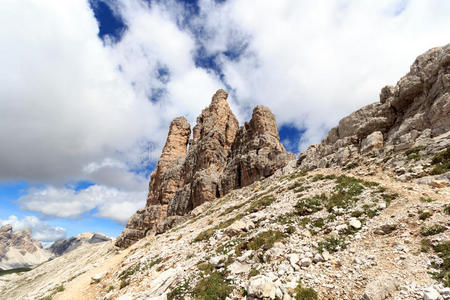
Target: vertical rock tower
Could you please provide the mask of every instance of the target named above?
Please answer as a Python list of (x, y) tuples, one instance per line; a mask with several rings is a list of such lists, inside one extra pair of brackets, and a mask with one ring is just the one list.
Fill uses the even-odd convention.
[(189, 140), (191, 132), (190, 125), (184, 117), (178, 117), (171, 122), (168, 136), (159, 161), (150, 178), (148, 198), (145, 208), (138, 210), (130, 219), (122, 234), (117, 238), (116, 245), (120, 247), (127, 247), (149, 234), (162, 233), (172, 226), (179, 218), (206, 201), (211, 201), (224, 195), (234, 189), (242, 187), (272, 175), (276, 170), (285, 166), (291, 160), (296, 159), (293, 154), (287, 153), (280, 141), (275, 117), (267, 107), (258, 106), (253, 110), (252, 120), (241, 127), (226, 101), (228, 94), (223, 90), (218, 90), (214, 95), (210, 104), (197, 118), (197, 122), (193, 129), (193, 138)]

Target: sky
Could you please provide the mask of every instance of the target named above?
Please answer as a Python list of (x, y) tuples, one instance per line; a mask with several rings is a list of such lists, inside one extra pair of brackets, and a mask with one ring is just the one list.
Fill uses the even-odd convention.
[(327, 0), (319, 1), (285, 0), (270, 1), (206, 0), (191, 1), (171, 0), (4, 0), (0, 8), (0, 65), (0, 225), (12, 224), (14, 229), (32, 228), (34, 237), (47, 245), (60, 238), (73, 236), (83, 232), (101, 232), (114, 237), (120, 234), (130, 215), (145, 205), (149, 176), (156, 164), (165, 141), (170, 121), (177, 116), (185, 116), (193, 126), (198, 115), (209, 103), (214, 92), (221, 87), (228, 91), (230, 106), (241, 124), (249, 120), (253, 107), (261, 104), (270, 107), (277, 119), (281, 139), (288, 150), (297, 154), (321, 140), (341, 118), (364, 105), (376, 102), (382, 87), (395, 84), (406, 73), (416, 57), (427, 50), (450, 42), (450, 0)]

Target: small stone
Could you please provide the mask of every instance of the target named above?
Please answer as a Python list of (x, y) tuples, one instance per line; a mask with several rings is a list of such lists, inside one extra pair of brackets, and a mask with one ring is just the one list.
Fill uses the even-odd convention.
[(300, 258), (298, 254), (294, 253), (290, 254), (288, 256), (289, 261), (293, 267), (299, 262)]
[(91, 279), (91, 284), (94, 284), (99, 283), (104, 276), (105, 274), (105, 272), (101, 272), (103, 273), (98, 273), (92, 276)]
[(224, 265), (225, 261), (227, 260), (227, 256), (225, 255), (219, 255), (221, 256), (216, 256), (211, 258), (209, 261), (209, 263), (217, 267), (225, 266)]
[(345, 224), (342, 224), (335, 227), (336, 232), (337, 231), (340, 232), (344, 231), (349, 227)]
[(326, 250), (322, 252), (322, 256), (325, 261), (327, 261), (331, 259), (332, 259), (332, 255), (327, 251)]
[(302, 259), (300, 263), (300, 264), (302, 267), (306, 267), (310, 266), (312, 261), (311, 260), (310, 258), (306, 257)]
[(314, 256), (313, 261), (314, 263), (323, 262), (324, 260), (324, 259), (320, 253), (318, 253)]
[(360, 221), (359, 220), (355, 218), (351, 218), (349, 221), (349, 225), (355, 229), (360, 229), (362, 225)]

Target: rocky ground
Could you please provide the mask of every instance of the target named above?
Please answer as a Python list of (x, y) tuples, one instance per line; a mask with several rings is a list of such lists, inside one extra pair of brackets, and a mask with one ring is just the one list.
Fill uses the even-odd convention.
[[(116, 253), (111, 244), (100, 246), (95, 255), (91, 253), (92, 262), (80, 261), (88, 252), (82, 254), (75, 250), (77, 257), (59, 257), (75, 265), (71, 270), (70, 265), (63, 268), (65, 273), (57, 276), (50, 276), (51, 270), (40, 280), (30, 280), (32, 272), (14, 277), (4, 288), (12, 299), (19, 299), (20, 291), (26, 287), (17, 283), (30, 281), (35, 291), (26, 286), (30, 299), (50, 295), (55, 299), (164, 299), (240, 299), (244, 298), (293, 299), (299, 295), (317, 294), (318, 299), (425, 299), (443, 299), (450, 296), (450, 288), (444, 288), (443, 281), (434, 279), (430, 273), (443, 271), (438, 268), (442, 261), (437, 252), (438, 247), (449, 243), (449, 227), (450, 187), (400, 181), (387, 175), (381, 168), (369, 171), (365, 168), (357, 167), (351, 170), (333, 168), (302, 172), (295, 169), (286, 175), (269, 178), (233, 192), (218, 201), (206, 203), (193, 210), (184, 222), (168, 232), (141, 240), (132, 247)], [(43, 265), (34, 270), (34, 276), (39, 276), (41, 269), (48, 268)], [(65, 263), (51, 261), (57, 270)], [(86, 269), (75, 272), (81, 263)]]
[(265, 107), (259, 106), (254, 109), (251, 120), (240, 127), (226, 101), (227, 93), (221, 89), (214, 95), (210, 105), (199, 116), (190, 141), (190, 126), (184, 118), (176, 118), (171, 124), (168, 137), (159, 162), (151, 176), (147, 205), (131, 217), (124, 231), (115, 242), (116, 246), (129, 248), (121, 250), (110, 243), (80, 247), (27, 273), (0, 277), (0, 294), (8, 299), (247, 299), (358, 299), (371, 300), (394, 299), (415, 299), (436, 300), (450, 298), (450, 86), (450, 45), (431, 49), (417, 58), (408, 73), (394, 86), (387, 86), (381, 90), (379, 102), (368, 105), (343, 118), (320, 144), (311, 146), (296, 159), (281, 144), (274, 115)]

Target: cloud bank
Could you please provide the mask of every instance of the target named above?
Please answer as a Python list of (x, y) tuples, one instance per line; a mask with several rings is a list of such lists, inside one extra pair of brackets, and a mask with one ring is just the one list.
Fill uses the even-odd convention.
[[(109, 37), (99, 38), (99, 24), (88, 1), (6, 0), (0, 9), (2, 24), (0, 31), (1, 54), (0, 85), (0, 181), (23, 180), (40, 184), (18, 200), (22, 209), (39, 212), (47, 216), (78, 218), (87, 213), (124, 223), (131, 213), (144, 203), (149, 171), (157, 160), (172, 118), (183, 115), (193, 124), (197, 115), (207, 105), (216, 89), (226, 87), (230, 93), (230, 104), (241, 122), (249, 117), (253, 106), (260, 104), (268, 105), (276, 115), (279, 125), (293, 126), (305, 132), (295, 144), (302, 150), (311, 143), (317, 143), (340, 118), (363, 105), (377, 101), (380, 89), (387, 84), (394, 84), (406, 72), (416, 56), (434, 46), (446, 44), (450, 35), (450, 2), (445, 0), (334, 1), (260, 0), (256, 6), (253, 2), (232, 0), (225, 1), (201, 0), (190, 6), (174, 1), (103, 0), (127, 26), (119, 38)], [(79, 192), (67, 183), (89, 180), (95, 184)]]
[(45, 245), (48, 245), (53, 242), (59, 239), (66, 237), (66, 230), (61, 227), (53, 227), (46, 223), (41, 221), (40, 219), (34, 216), (27, 216), (21, 219), (14, 215), (10, 215), (7, 220), (0, 220), (0, 225), (2, 226), (7, 224), (11, 224), (14, 231), (30, 228), (32, 229), (32, 234), (33, 238), (39, 241)]

